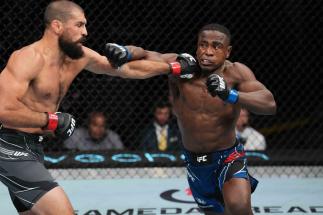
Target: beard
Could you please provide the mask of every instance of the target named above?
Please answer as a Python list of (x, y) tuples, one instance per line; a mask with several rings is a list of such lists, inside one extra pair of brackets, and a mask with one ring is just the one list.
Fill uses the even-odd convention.
[(79, 59), (84, 56), (84, 52), (81, 45), (77, 44), (80, 42), (84, 42), (85, 40), (85, 38), (83, 37), (79, 40), (75, 42), (73, 42), (69, 41), (62, 36), (58, 39), (60, 49), (62, 50), (64, 54), (65, 54), (72, 59)]

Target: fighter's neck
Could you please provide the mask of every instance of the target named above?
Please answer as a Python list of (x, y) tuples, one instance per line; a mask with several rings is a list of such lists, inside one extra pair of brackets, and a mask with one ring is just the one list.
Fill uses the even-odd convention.
[(215, 73), (216, 74), (221, 75), (219, 76), (224, 76), (225, 65), (225, 61), (223, 64), (216, 69), (212, 71), (205, 71), (201, 73), (202, 77), (208, 77), (210, 75)]
[(212, 72), (213, 73), (215, 73), (221, 76), (223, 76), (223, 74), (225, 67), (225, 61), (222, 65)]
[(53, 62), (58, 63), (62, 63), (65, 61), (66, 57), (66, 55), (60, 50), (57, 37), (54, 36), (49, 34), (46, 34), (46, 31), (44, 35), (39, 41), (39, 45), (44, 55), (49, 57)]

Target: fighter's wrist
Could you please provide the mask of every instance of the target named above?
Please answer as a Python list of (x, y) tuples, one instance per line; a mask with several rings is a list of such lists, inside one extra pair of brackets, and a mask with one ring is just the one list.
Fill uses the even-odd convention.
[(225, 101), (232, 104), (238, 103), (237, 102), (239, 98), (239, 94), (237, 90), (233, 89), (231, 89), (230, 91), (229, 89), (229, 93), (228, 96)]
[(127, 56), (127, 61), (131, 61), (133, 57), (131, 51), (128, 47), (124, 46), (123, 46), (125, 49), (127, 54), (126, 58)]
[(56, 130), (56, 129), (58, 125), (58, 118), (57, 114), (46, 112), (45, 113), (47, 117), (47, 122), (46, 126), (43, 127), (44, 130), (50, 130), (52, 131)]
[(180, 76), (181, 74), (181, 64), (178, 62), (171, 62), (170, 64), (169, 62), (170, 73), (175, 76)]

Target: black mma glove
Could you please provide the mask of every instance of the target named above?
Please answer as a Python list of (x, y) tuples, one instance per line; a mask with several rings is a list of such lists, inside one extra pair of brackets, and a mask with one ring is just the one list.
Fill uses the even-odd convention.
[(196, 73), (199, 69), (199, 68), (196, 61), (194, 57), (189, 54), (185, 53), (184, 53), (177, 55), (176, 61), (169, 64), (171, 73), (175, 76), (179, 76), (180, 78), (184, 78), (189, 79), (193, 78), (195, 72)]
[(115, 43), (107, 43), (105, 46), (105, 55), (114, 67), (119, 67), (124, 64), (131, 60), (132, 56), (128, 49), (124, 46), (119, 45)]
[(48, 122), (45, 128), (43, 129), (54, 131), (55, 135), (60, 138), (65, 139), (69, 138), (73, 133), (75, 129), (76, 125), (76, 121), (74, 117), (70, 114), (66, 113), (57, 112), (55, 113), (46, 113), (48, 117)]
[(217, 74), (212, 74), (207, 78), (206, 85), (209, 92), (213, 97), (217, 96), (223, 100), (224, 101), (233, 104), (237, 102), (239, 97), (239, 95), (237, 91), (233, 89), (229, 89), (226, 82), (225, 81), (222, 77)]

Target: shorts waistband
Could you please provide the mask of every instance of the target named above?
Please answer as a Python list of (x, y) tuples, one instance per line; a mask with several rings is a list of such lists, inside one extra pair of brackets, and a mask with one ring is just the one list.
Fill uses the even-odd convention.
[(0, 126), (0, 134), (13, 134), (22, 137), (26, 138), (31, 141), (38, 143), (46, 142), (48, 140), (48, 136), (39, 134), (34, 134), (21, 131), (16, 130), (14, 129), (6, 128), (2, 126)]
[(192, 163), (196, 165), (204, 165), (211, 164), (220, 160), (228, 158), (233, 152), (237, 158), (243, 156), (244, 156), (244, 152), (243, 145), (238, 141), (240, 140), (236, 140), (234, 145), (232, 147), (222, 150), (220, 150), (208, 153), (195, 153), (184, 149), (185, 158), (187, 162)]

